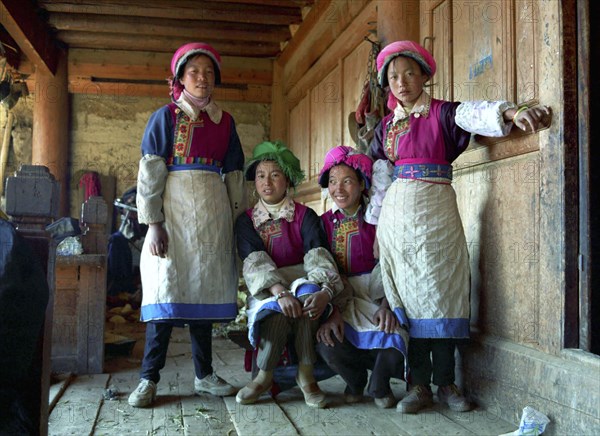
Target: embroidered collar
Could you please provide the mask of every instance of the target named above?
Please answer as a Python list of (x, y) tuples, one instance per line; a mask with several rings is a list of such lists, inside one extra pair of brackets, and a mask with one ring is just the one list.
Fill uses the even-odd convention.
[(392, 122), (395, 123), (400, 120), (407, 118), (410, 114), (414, 114), (415, 119), (421, 116), (427, 118), (429, 115), (431, 103), (431, 97), (426, 91), (422, 91), (422, 92), (418, 99), (415, 103), (409, 114), (406, 110), (402, 105), (398, 103), (394, 111), (394, 116)]
[(275, 217), (271, 215), (262, 201), (263, 200), (259, 200), (253, 209), (252, 214), (252, 220), (255, 228), (259, 228), (263, 224), (269, 220), (284, 219), (289, 222), (294, 220), (295, 204), (292, 198), (287, 196)]
[(201, 111), (205, 111), (213, 123), (214, 121), (215, 125), (220, 123), (222, 116), (222, 111), (215, 102), (211, 99), (209, 103), (201, 110), (191, 103), (183, 92), (176, 102), (177, 106), (182, 110), (190, 117), (192, 121), (196, 121), (198, 118)]

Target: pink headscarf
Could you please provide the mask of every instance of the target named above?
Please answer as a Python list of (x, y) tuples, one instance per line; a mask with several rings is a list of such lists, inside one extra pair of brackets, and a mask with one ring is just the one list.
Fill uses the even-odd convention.
[(353, 148), (348, 146), (338, 146), (333, 148), (326, 154), (324, 165), (320, 172), (318, 181), (320, 186), (327, 189), (330, 169), (335, 166), (340, 164), (344, 164), (358, 171), (365, 182), (366, 189), (368, 189), (371, 183), (372, 169), (373, 162), (369, 157), (364, 154), (360, 153)]
[[(405, 40), (407, 41), (397, 41), (389, 44), (381, 50), (377, 57), (378, 81), (381, 87), (384, 88), (388, 86), (387, 71), (390, 63), (399, 56), (409, 57), (418, 63), (422, 69), (424, 73), (431, 77), (436, 73), (436, 63), (432, 55), (424, 48), (416, 42)], [(392, 110), (397, 106), (397, 101), (391, 92), (389, 92), (387, 106)]]
[(433, 57), (427, 50), (417, 43), (412, 41), (396, 41), (388, 45), (381, 50), (377, 57), (378, 81), (382, 87), (388, 86), (387, 73), (387, 69), (390, 63), (398, 56), (402, 56), (411, 58), (417, 62), (428, 76), (432, 77), (436, 71), (436, 63)]
[(180, 81), (184, 66), (189, 59), (197, 55), (206, 55), (211, 59), (215, 67), (215, 84), (221, 84), (221, 59), (219, 54), (211, 45), (200, 42), (194, 42), (192, 43), (188, 43), (180, 47), (174, 54), (171, 61), (171, 69), (173, 76), (170, 83), (171, 94), (174, 100), (178, 100), (184, 88)]

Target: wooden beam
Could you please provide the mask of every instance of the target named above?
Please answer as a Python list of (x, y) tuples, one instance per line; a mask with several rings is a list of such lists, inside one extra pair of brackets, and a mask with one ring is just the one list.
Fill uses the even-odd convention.
[[(315, 5), (293, 38), (279, 57), (280, 62), (285, 65), (283, 79), (285, 86), (286, 93), (294, 86), (331, 46), (336, 43), (340, 36), (365, 7), (376, 8), (369, 0), (325, 0)], [(375, 15), (372, 21), (377, 21)], [(360, 38), (368, 35), (364, 33)]]
[[(107, 96), (116, 98), (125, 97), (144, 97), (169, 98), (168, 89), (167, 84), (154, 84), (132, 83), (97, 82), (86, 79), (77, 79), (69, 82), (69, 93), (76, 94), (99, 95)], [(219, 101), (240, 101), (267, 104), (271, 102), (271, 95), (272, 91), (270, 86), (250, 85), (244, 88), (226, 87), (216, 87), (214, 93), (215, 100)], [(28, 82), (28, 86), (31, 90), (32, 84)]]
[(376, 25), (377, 9), (374, 1), (366, 6), (354, 21), (353, 25), (349, 27), (331, 44), (329, 48), (309, 70), (303, 74), (296, 84), (290, 87), (286, 82), (286, 96), (290, 108), (294, 107), (307, 93), (312, 88), (338, 64), (339, 59), (343, 58), (350, 54), (363, 40), (365, 36), (369, 35)]
[[(68, 93), (73, 94), (103, 95), (115, 98), (128, 97), (140, 97), (169, 98), (168, 88), (166, 84), (154, 84), (132, 83), (122, 82), (118, 83), (110, 82), (95, 82), (89, 79), (75, 78), (69, 80)], [(240, 101), (252, 103), (270, 104), (272, 91), (270, 86), (250, 85), (246, 89), (226, 88), (216, 88), (214, 92), (215, 99), (218, 101)], [(31, 76), (25, 81), (30, 94), (34, 94), (36, 89), (35, 76)]]
[[(102, 49), (108, 47), (114, 48), (116, 50), (123, 50), (172, 53), (179, 47), (184, 44), (189, 42), (189, 38), (141, 35), (137, 36), (126, 34), (106, 34), (82, 32), (58, 32), (57, 38), (67, 44), (71, 48)], [(241, 52), (246, 54), (249, 57), (274, 57), (279, 51), (279, 43), (263, 43), (253, 42), (249, 43), (239, 42), (226, 42), (222, 41), (212, 44), (217, 51), (223, 56), (230, 55), (234, 55)]]
[[(263, 6), (276, 7), (295, 7), (302, 8), (308, 6), (312, 6), (315, 2), (315, 0), (252, 0), (252, 4), (259, 4)], [(220, 0), (220, 2), (225, 3), (247, 4), (249, 0)]]
[(49, 24), (60, 31), (78, 31), (96, 33), (112, 33), (142, 35), (157, 35), (172, 36), (196, 40), (235, 40), (249, 42), (277, 43), (290, 38), (290, 29), (286, 26), (269, 26), (253, 24), (239, 24), (215, 21), (203, 21), (184, 19), (175, 20), (171, 19), (146, 18), (142, 20), (138, 17), (83, 14), (52, 13), (49, 18)]
[[(122, 79), (153, 80), (157, 81), (164, 80), (171, 76), (170, 65), (172, 55), (168, 53), (135, 52), (127, 51), (105, 50), (71, 49), (69, 53), (69, 74), (70, 80), (77, 78), (99, 78)], [(268, 59), (235, 57), (226, 56), (222, 58), (222, 83), (229, 84), (272, 85), (273, 60)]]
[(287, 8), (283, 7), (271, 8), (259, 5), (244, 4), (243, 8), (239, 5), (212, 1), (204, 1), (200, 2), (191, 0), (174, 2), (170, 0), (148, 2), (143, 0), (132, 0), (120, 3), (113, 0), (93, 0), (75, 2), (42, 0), (37, 3), (50, 12), (56, 12), (143, 17), (170, 18), (179, 20), (183, 17), (193, 20), (208, 20), (230, 22), (255, 23), (267, 25), (287, 25), (291, 22), (301, 23), (300, 9), (296, 7)]
[(53, 75), (56, 73), (58, 62), (58, 49), (46, 24), (36, 14), (31, 1), (15, 0), (2, 0), (0, 3), (0, 22), (11, 36), (17, 43), (23, 52), (36, 66)]
[(292, 57), (308, 36), (312, 33), (319, 22), (323, 20), (329, 8), (332, 6), (333, 0), (321, 0), (312, 8), (296, 32), (295, 32), (293, 40), (289, 43), (284, 52), (280, 55), (279, 59), (284, 66)]

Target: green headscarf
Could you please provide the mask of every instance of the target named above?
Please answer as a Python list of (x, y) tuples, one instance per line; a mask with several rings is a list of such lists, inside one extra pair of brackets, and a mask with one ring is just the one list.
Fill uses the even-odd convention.
[(304, 173), (301, 169), (299, 160), (282, 142), (278, 141), (272, 142), (266, 141), (254, 147), (252, 158), (248, 161), (245, 172), (246, 180), (251, 181), (255, 181), (256, 168), (261, 161), (275, 161), (280, 167), (290, 181), (292, 187), (298, 186), (304, 179)]

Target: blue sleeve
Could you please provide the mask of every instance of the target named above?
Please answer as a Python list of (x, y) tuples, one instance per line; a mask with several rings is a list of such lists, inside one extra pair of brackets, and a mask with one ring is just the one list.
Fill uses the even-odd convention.
[(238, 170), (243, 171), (244, 165), (244, 156), (242, 147), (235, 125), (235, 121), (231, 116), (231, 125), (229, 141), (227, 154), (226, 154), (223, 165), (223, 173), (226, 174), (226, 173)]
[(321, 220), (314, 210), (310, 208), (308, 208), (304, 216), (300, 231), (302, 237), (304, 249), (304, 254), (308, 253), (312, 249), (322, 247), (330, 250), (328, 241), (327, 240), (327, 236)]
[(173, 146), (173, 127), (171, 113), (168, 106), (164, 106), (151, 115), (148, 122), (142, 139), (141, 148), (142, 156), (149, 154), (161, 156), (166, 159), (170, 157)]
[(459, 106), (460, 102), (447, 102), (442, 105), (440, 112), (440, 125), (441, 123), (444, 138), (446, 153), (446, 160), (451, 163), (468, 147), (471, 136), (471, 133), (464, 130), (455, 123), (456, 109)]
[(237, 219), (235, 225), (235, 232), (239, 258), (243, 261), (252, 253), (258, 251), (267, 251), (265, 247), (264, 243), (254, 227), (251, 218), (246, 213), (242, 213)]

